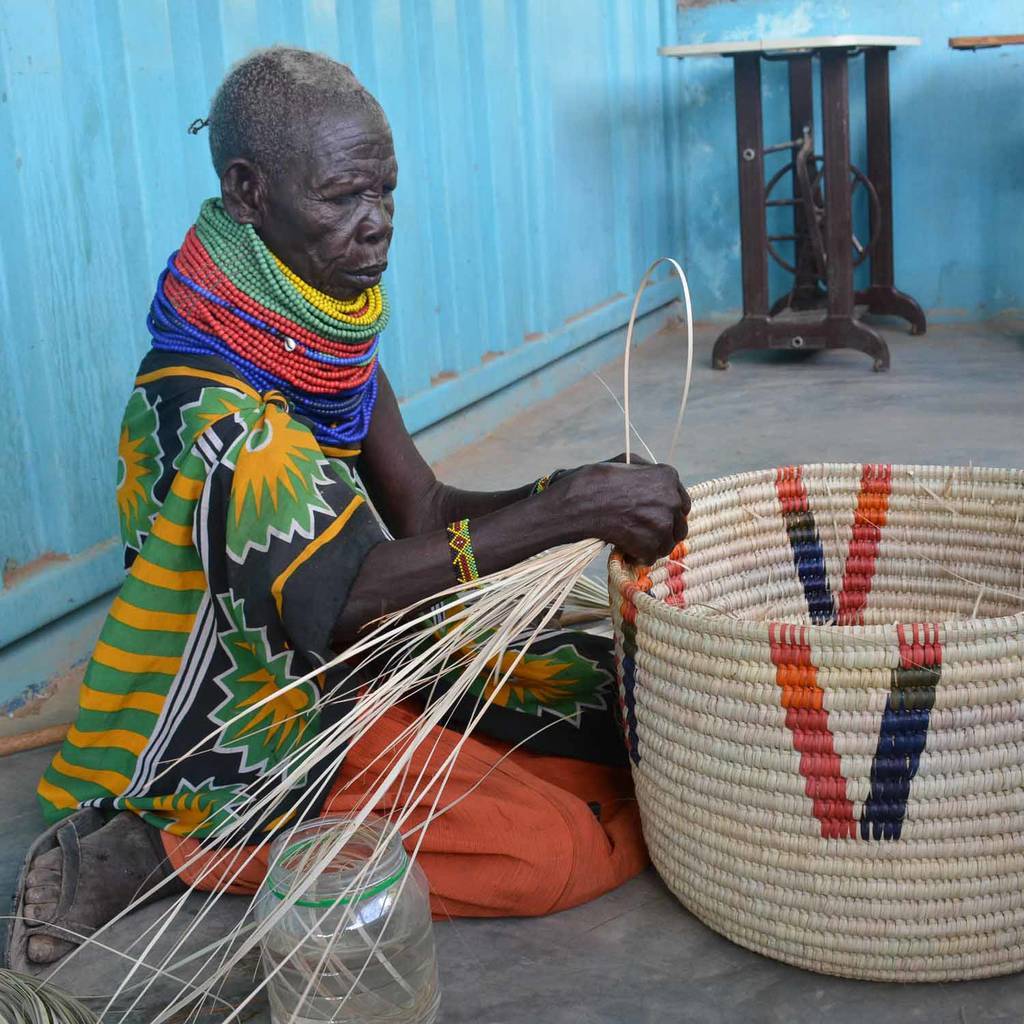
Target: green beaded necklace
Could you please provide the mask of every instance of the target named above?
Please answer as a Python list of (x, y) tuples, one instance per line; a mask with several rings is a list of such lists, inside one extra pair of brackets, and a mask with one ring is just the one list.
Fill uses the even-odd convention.
[(226, 213), (219, 198), (210, 198), (203, 203), (195, 227), (197, 235), (215, 263), (234, 285), (261, 304), (324, 338), (341, 343), (352, 344), (364, 341), (383, 331), (389, 319), (390, 309), (386, 293), (381, 289), (381, 312), (377, 319), (369, 324), (357, 325), (336, 319), (311, 304), (283, 274), (270, 251), (259, 237), (252, 224), (240, 225)]

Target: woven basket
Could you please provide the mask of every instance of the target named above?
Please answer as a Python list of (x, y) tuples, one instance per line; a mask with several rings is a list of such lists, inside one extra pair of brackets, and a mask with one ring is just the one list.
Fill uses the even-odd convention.
[(687, 544), (652, 569), (640, 569), (613, 555), (610, 567), (622, 703), (644, 829), (653, 862), (676, 896), (706, 924), (743, 946), (802, 967), (851, 977), (895, 981), (933, 981), (993, 976), (1024, 966), (1024, 471), (977, 468), (819, 465), (750, 473), (696, 486)]

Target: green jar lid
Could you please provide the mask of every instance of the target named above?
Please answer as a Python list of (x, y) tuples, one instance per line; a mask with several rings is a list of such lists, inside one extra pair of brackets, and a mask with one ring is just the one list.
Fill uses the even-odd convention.
[[(369, 899), (383, 892), (404, 876), (408, 868), (408, 861), (393, 874), (352, 896), (344, 896), (319, 900), (309, 900), (301, 899), (294, 901), (294, 905), (306, 908), (321, 908), (344, 905)], [(308, 847), (314, 843), (317, 839), (308, 839), (287, 848), (279, 859), (284, 860)], [(269, 892), (279, 899), (287, 898), (287, 892), (281, 892), (272, 885), (268, 885)]]

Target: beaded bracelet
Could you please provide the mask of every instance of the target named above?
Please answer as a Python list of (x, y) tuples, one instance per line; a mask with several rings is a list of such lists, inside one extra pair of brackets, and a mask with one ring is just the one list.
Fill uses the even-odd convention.
[(449, 545), (454, 555), (453, 565), (457, 579), (461, 583), (468, 583), (480, 578), (469, 529), (469, 519), (463, 519), (447, 525), (448, 539)]
[(531, 495), (538, 495), (548, 488), (559, 476), (564, 475), (565, 470), (557, 470), (544, 476), (535, 482), (531, 490)]

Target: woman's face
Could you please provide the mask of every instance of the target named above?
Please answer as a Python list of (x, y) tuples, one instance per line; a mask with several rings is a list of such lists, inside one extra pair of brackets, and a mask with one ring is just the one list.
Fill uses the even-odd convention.
[(389, 128), (382, 113), (370, 110), (327, 112), (309, 117), (308, 126), (309, 144), (287, 158), (284, 171), (264, 186), (255, 227), (269, 249), (303, 280), (334, 298), (347, 300), (378, 283), (387, 265), (387, 257), (393, 230), (394, 192), (397, 182), (397, 164)]

